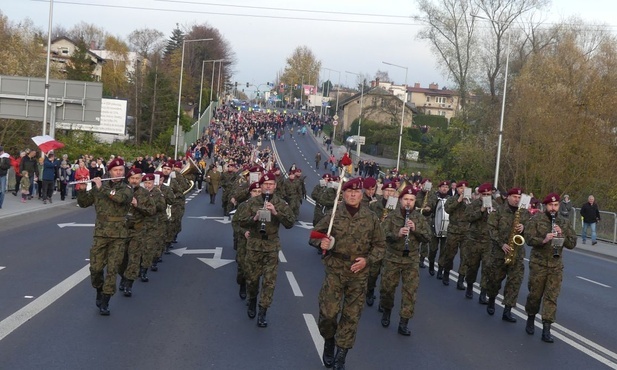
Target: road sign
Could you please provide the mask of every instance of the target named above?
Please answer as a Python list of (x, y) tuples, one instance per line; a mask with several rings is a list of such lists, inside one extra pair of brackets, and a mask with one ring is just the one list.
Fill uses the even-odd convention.
[(336, 120), (334, 120), (332, 124), (335, 126), (339, 125), (338, 124), (338, 121)]
[(338, 115), (335, 114), (333, 117), (333, 118), (335, 121), (338, 120), (339, 116), (338, 118)]

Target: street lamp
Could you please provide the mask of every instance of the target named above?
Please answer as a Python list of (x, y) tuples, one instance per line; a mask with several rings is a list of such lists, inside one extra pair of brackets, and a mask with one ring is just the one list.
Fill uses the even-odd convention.
[[(500, 117), (500, 123), (498, 135), (498, 143), (496, 159), (496, 163), (494, 181), (494, 187), (498, 188), (498, 184), (500, 165), (501, 150), (502, 144), (505, 107), (508, 75), (509, 61), (510, 37), (512, 33), (508, 32), (508, 38), (506, 48), (505, 50), (506, 54), (506, 63), (504, 77), (504, 82), (503, 91), (501, 112)], [(503, 22), (501, 22), (484, 17), (472, 14), (471, 16), (475, 18), (486, 20), (490, 21), (490, 22), (503, 25)]]
[(200, 87), (199, 106), (198, 111), (199, 109), (199, 118), (197, 122), (197, 132), (199, 136), (200, 121), (202, 112), (202, 99), (203, 87), (204, 73), (204, 69), (205, 63), (212, 62), (213, 62), (213, 74), (211, 83), (210, 87), (211, 91), (210, 98), (210, 103), (212, 100), (213, 81), (214, 79), (214, 66), (217, 61), (221, 62), (225, 60), (226, 59), (219, 59), (215, 60), (206, 60), (202, 61), (201, 78)]
[[(324, 67), (324, 69), (325, 69), (332, 72), (337, 72), (338, 74), (338, 86), (336, 96), (336, 105), (334, 117), (335, 122), (338, 118), (338, 108), (339, 100), (340, 84), (341, 72), (339, 71)], [(336, 125), (334, 125), (333, 128), (333, 137), (335, 140), (336, 136)]]
[[(364, 81), (364, 79), (362, 79), (361, 91), (360, 106), (360, 113), (359, 118), (358, 131), (357, 136), (358, 134), (357, 144), (356, 155), (359, 161), (360, 158), (360, 150), (361, 146), (360, 141), (361, 123), (362, 117), (363, 103)], [(360, 78), (362, 76), (358, 73), (351, 72), (349, 71), (344, 71), (347, 73), (355, 75)]]
[(175, 130), (174, 158), (177, 159), (178, 157), (178, 150), (180, 127), (181, 101), (181, 97), (183, 76), (184, 54), (185, 48), (185, 44), (189, 42), (194, 42), (209, 41), (214, 40), (211, 38), (201, 39), (183, 40), (182, 48), (181, 61), (181, 67), (179, 83), (178, 103), (177, 114), (177, 118)]
[(404, 85), (405, 89), (403, 101), (401, 120), (399, 139), (398, 151), (396, 169), (400, 170), (399, 163), (400, 165), (401, 151), (403, 133), (404, 119), (407, 97), (407, 82), (408, 68), (403, 66), (383, 61), (382, 63), (387, 65), (394, 66), (400, 68), (405, 69), (405, 83)]

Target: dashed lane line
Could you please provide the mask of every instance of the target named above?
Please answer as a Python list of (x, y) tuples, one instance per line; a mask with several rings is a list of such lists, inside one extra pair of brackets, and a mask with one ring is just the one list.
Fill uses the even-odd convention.
[(298, 283), (292, 271), (285, 271), (286, 275), (291, 287), (293, 292), (296, 297), (303, 297), (303, 295)]
[(578, 278), (585, 281), (607, 288), (611, 288), (611, 286), (603, 284), (604, 283), (597, 282), (593, 280), (586, 278), (585, 278), (581, 276), (575, 276)]

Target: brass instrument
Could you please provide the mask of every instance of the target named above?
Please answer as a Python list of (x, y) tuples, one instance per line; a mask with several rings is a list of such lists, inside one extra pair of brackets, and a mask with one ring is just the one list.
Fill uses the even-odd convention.
[(551, 230), (554, 235), (553, 240), (552, 238), (551, 242), (553, 257), (554, 259), (560, 258), (561, 254), (561, 246), (562, 248), (564, 242), (564, 238), (557, 232), (555, 227), (556, 223), (556, 213), (554, 212), (552, 213), (551, 214)]
[[(184, 176), (198, 173), (199, 175), (200, 173), (201, 176), (202, 172), (198, 165), (189, 157), (187, 157), (187, 162), (180, 172)], [(190, 184), (190, 187), (182, 194), (186, 195), (189, 192), (194, 188), (195, 182), (194, 180), (188, 180)]]
[[(410, 230), (409, 230), (405, 237), (404, 244), (405, 248), (403, 252), (403, 256), (408, 256), (409, 254), (409, 236)], [(404, 227), (407, 227), (407, 225), (411, 211), (411, 207), (406, 207), (405, 210), (405, 216)]]
[(424, 191), (424, 196), (421, 208), (419, 210), (422, 212), (423, 209), (427, 207), (428, 203), (428, 199), (430, 194), (430, 190), (432, 189), (432, 184), (430, 181), (426, 181), (423, 186), (422, 189), (423, 193)]
[(410, 185), (406, 180), (402, 180), (404, 181), (401, 181), (397, 189), (396, 190), (399, 195), (406, 187)]
[[(85, 184), (89, 183), (93, 181), (92, 179), (87, 179), (89, 180), (81, 180), (70, 182), (66, 185)], [(125, 177), (115, 177), (111, 178), (101, 178), (101, 182), (113, 180), (125, 179)]]
[(515, 214), (515, 215), (511, 230), (508, 244), (510, 248), (510, 252), (505, 255), (505, 264), (508, 265), (513, 264), (518, 248), (524, 245), (525, 241), (524, 237), (516, 232), (516, 228), (520, 222), (520, 213), (522, 209), (522, 204), (520, 204)]
[[(259, 233), (263, 235), (267, 234), (266, 233), (266, 222), (265, 218), (262, 218), (260, 219), (261, 223)], [(270, 196), (269, 192), (266, 192), (265, 195), (263, 209), (266, 209), (266, 204), (268, 203)]]

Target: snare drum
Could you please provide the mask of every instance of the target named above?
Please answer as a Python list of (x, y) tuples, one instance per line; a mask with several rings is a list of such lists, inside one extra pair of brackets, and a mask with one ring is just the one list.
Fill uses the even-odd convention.
[(434, 226), (435, 236), (440, 237), (447, 237), (447, 231), (449, 224), (449, 214), (445, 212), (445, 205), (446, 199), (441, 199), (441, 197), (438, 201), (435, 212), (435, 219)]

